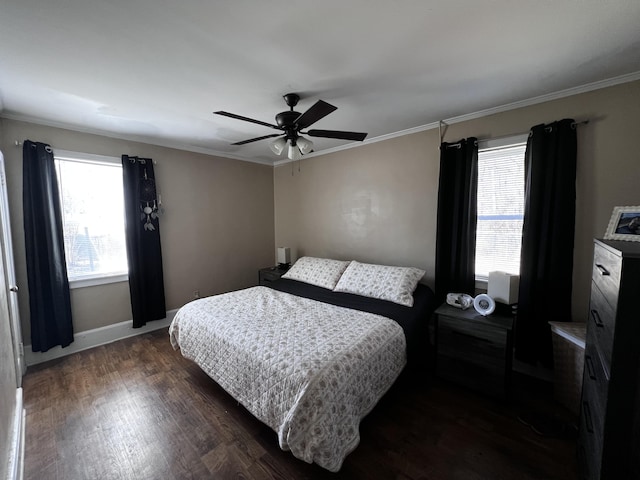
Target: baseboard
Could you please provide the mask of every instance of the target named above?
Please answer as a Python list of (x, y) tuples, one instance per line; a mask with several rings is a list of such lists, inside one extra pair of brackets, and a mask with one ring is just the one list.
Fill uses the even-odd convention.
[(68, 346), (63, 348), (59, 346), (52, 348), (45, 352), (33, 352), (30, 345), (26, 345), (24, 358), (27, 366), (33, 365), (44, 362), (98, 346), (163, 328), (168, 328), (177, 310), (172, 310), (167, 312), (166, 318), (149, 322), (145, 326), (133, 329), (131, 320), (74, 334), (74, 341)]
[(16, 403), (12, 428), (10, 433), (8, 455), (8, 460), (6, 478), (10, 480), (20, 480), (23, 478), (24, 466), (25, 427), (26, 417), (23, 402), (22, 388), (16, 388)]

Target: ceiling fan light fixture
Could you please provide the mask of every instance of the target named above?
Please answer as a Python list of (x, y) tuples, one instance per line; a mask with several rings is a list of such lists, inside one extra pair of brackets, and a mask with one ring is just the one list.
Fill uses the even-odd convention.
[(297, 145), (299, 148), (301, 153), (304, 155), (308, 154), (313, 148), (313, 142), (301, 136), (299, 136), (296, 141)]
[(291, 160), (299, 160), (302, 156), (301, 152), (298, 146), (296, 145), (291, 145), (290, 143), (288, 150), (288, 158)]
[(276, 155), (280, 155), (283, 151), (287, 143), (286, 139), (284, 137), (280, 137), (270, 143), (270, 148)]

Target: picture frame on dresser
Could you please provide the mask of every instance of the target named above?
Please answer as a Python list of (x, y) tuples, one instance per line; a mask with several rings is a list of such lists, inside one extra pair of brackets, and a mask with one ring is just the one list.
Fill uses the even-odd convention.
[(640, 206), (616, 206), (613, 211), (606, 231), (604, 237), (607, 240), (616, 240), (640, 242)]

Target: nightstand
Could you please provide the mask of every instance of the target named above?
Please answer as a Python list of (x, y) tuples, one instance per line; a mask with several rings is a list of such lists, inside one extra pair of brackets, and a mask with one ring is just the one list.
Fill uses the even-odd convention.
[(440, 377), (477, 390), (495, 397), (507, 398), (510, 383), (512, 364), (513, 334), (513, 316), (506, 314), (493, 314), (483, 317), (473, 308), (462, 310), (444, 303), (435, 312), (436, 360), (436, 374)]
[(259, 270), (259, 285), (262, 286), (268, 285), (269, 283), (279, 279), (282, 275), (288, 271), (288, 268), (282, 268), (278, 266), (264, 268)]

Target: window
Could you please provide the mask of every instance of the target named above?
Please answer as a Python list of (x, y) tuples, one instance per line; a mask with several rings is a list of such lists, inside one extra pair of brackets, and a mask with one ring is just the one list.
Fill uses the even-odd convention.
[(55, 157), (61, 200), (66, 261), (69, 281), (71, 288), (126, 280), (128, 271), (124, 229), (125, 224), (122, 167), (118, 158), (106, 157), (62, 151), (55, 153)]
[(477, 233), (476, 240), (476, 261), (475, 270), (476, 280), (487, 281), (489, 271), (503, 271), (514, 274), (519, 274), (520, 266), (520, 255), (524, 209), (524, 157), (526, 146), (526, 135), (495, 141), (488, 141), (480, 144), (478, 155)]

